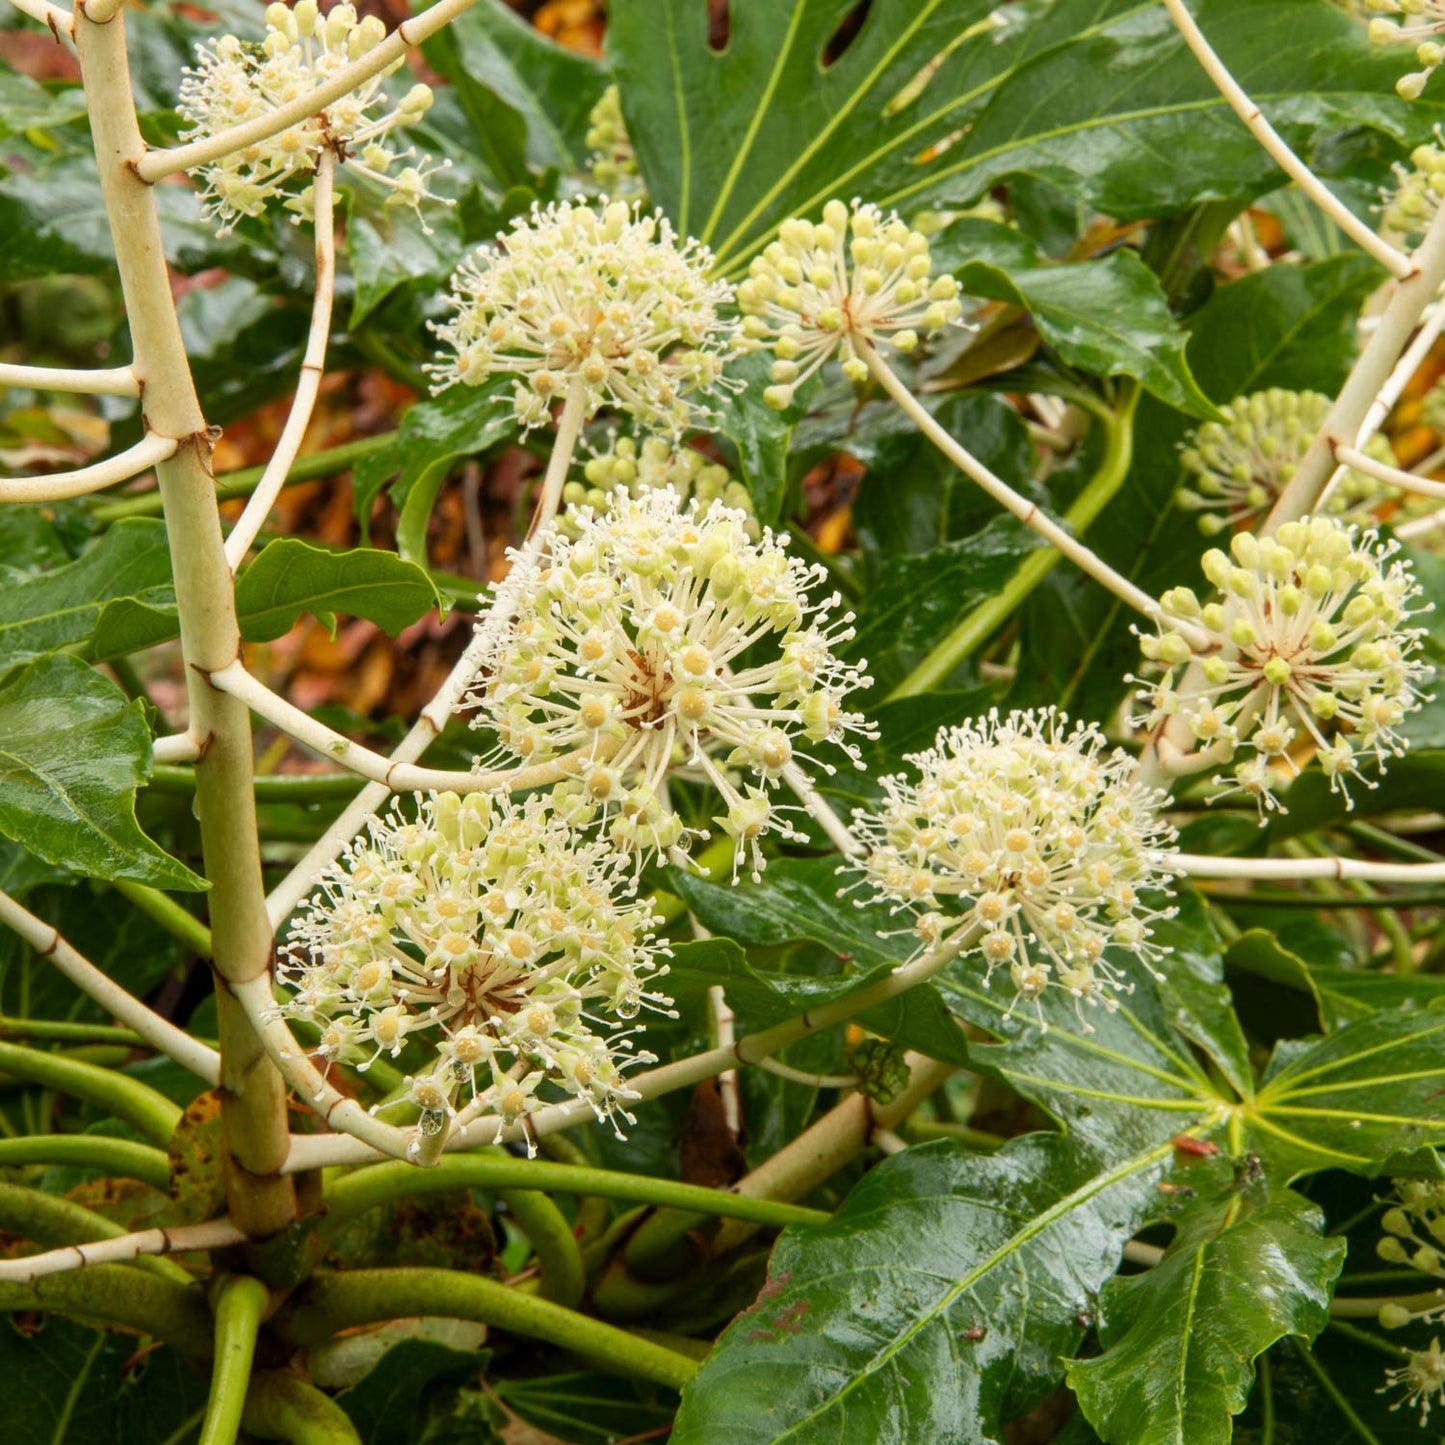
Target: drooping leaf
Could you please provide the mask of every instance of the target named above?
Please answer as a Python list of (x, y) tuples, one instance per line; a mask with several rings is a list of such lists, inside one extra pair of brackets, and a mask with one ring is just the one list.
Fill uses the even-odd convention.
[(1062, 265), (1048, 262), (1023, 233), (993, 222), (967, 218), (951, 225), (935, 241), (936, 268), (952, 268), (965, 292), (1026, 307), (1045, 340), (1071, 365), (1097, 376), (1132, 376), (1168, 404), (1197, 416), (1209, 416), (1213, 409), (1191, 374), (1185, 355), (1187, 335), (1172, 315), (1159, 281), (1132, 250), (1117, 251), (1098, 260)]
[(1098, 1328), (1102, 1354), (1070, 1363), (1067, 1378), (1084, 1412), (1106, 1445), (1226, 1445), (1253, 1385), (1255, 1358), (1285, 1335), (1310, 1341), (1326, 1323), (1330, 1295), (1344, 1259), (1345, 1241), (1324, 1237), (1322, 1211), (1291, 1190), (1263, 1199), (1235, 1190), (1188, 1211), (1160, 1264), (1140, 1274), (1109, 1281), (1101, 1291)]
[(192, 890), (204, 888), (206, 882), (145, 837), (135, 819), (135, 793), (150, 769), (150, 736), (138, 702), (131, 704), (114, 684), (71, 656), (60, 654), (42, 658), (15, 672), (0, 687), (0, 830), (41, 858), (91, 876), (130, 879), (163, 888)]
[(0, 667), (83, 641), (91, 635), (103, 606), (114, 598), (128, 597), (165, 602), (170, 596), (171, 568), (164, 523), (137, 518), (118, 521), (87, 551), (72, 562), (31, 575), (0, 590)]

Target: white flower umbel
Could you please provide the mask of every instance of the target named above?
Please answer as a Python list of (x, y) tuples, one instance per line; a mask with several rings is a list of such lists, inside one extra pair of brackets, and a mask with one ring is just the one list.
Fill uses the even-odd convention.
[[(1396, 1181), (1393, 1199), (1388, 1200), (1380, 1221), (1383, 1234), (1377, 1245), (1377, 1255), (1388, 1264), (1410, 1267), (1436, 1280), (1445, 1280), (1445, 1181), (1434, 1179), (1402, 1179)], [(1379, 1322), (1385, 1329), (1398, 1329), (1413, 1322), (1438, 1320), (1445, 1316), (1445, 1298), (1438, 1299), (1422, 1308), (1409, 1308), (1397, 1301), (1386, 1303), (1379, 1312)]]
[(479, 683), (469, 698), (497, 731), (504, 754), (531, 762), (590, 749), (576, 781), (556, 789), (558, 801), (578, 822), (603, 813), (616, 842), (638, 850), (668, 850), (687, 832), (667, 801), (669, 775), (701, 776), (719, 792), (726, 808), (716, 820), (758, 871), (764, 866), (759, 840), (766, 832), (796, 836), (769, 795), (804, 743), (841, 742), (847, 731), (867, 731), (861, 715), (845, 710), (843, 698), (865, 682), (858, 667), (839, 660), (835, 649), (853, 636), (852, 615), (830, 616), (838, 597), (816, 604), (806, 595), (826, 574), (790, 555), (770, 530), (750, 541), (746, 514), (720, 505), (683, 504), (670, 489), (653, 489), (602, 514), (582, 508), (576, 536), (554, 535), (545, 554), (517, 554), (503, 601), (516, 609), (505, 628), (479, 631)]
[[(242, 216), (258, 216), (278, 194), (297, 220), (310, 219), (313, 180), (321, 151), (330, 149), (349, 170), (388, 188), (387, 203), (417, 207), (431, 196), (426, 183), (439, 167), (418, 159), (414, 149), (397, 149), (392, 131), (418, 122), (432, 105), (433, 93), (424, 83), (413, 86), (395, 103), (383, 91), (383, 79), (401, 66), (400, 60), (303, 122), (201, 167), (207, 214), (220, 219), (224, 232)], [(180, 87), (179, 110), (190, 128), (182, 135), (188, 142), (265, 115), (309, 91), (338, 70), (372, 50), (387, 35), (383, 22), (375, 17), (359, 19), (352, 4), (337, 4), (323, 15), (314, 0), (301, 0), (292, 8), (276, 2), (265, 9), (266, 37), (257, 45), (226, 35), (198, 49), (198, 68), (186, 71)]]
[(1109, 747), (1098, 729), (1052, 709), (988, 716), (939, 733), (934, 748), (908, 757), (919, 776), (890, 775), (881, 780), (886, 800), (877, 812), (856, 811), (855, 826), (868, 851), (857, 866), (876, 894), (915, 914), (918, 937), (926, 948), (963, 935), (970, 939), (967, 952), (982, 957), (986, 988), (999, 968), (1006, 968), (1016, 994), (1008, 1013), (1023, 999), (1032, 1002), (1046, 1030), (1039, 999), (1051, 984), (1072, 996), (1085, 1031), (1082, 1005), (1118, 1007), (1113, 994), (1133, 986), (1107, 951), (1133, 959), (1152, 972), (1164, 950), (1150, 941), (1152, 923), (1174, 912), (1145, 902), (1140, 894), (1166, 888), (1176, 871), (1170, 861), (1175, 832), (1155, 811), (1164, 796), (1137, 783), (1133, 759)]
[(320, 1058), (364, 1067), (382, 1054), (393, 1057), (419, 1041), (425, 1061), (410, 1078), (407, 1099), (421, 1110), (421, 1132), (439, 1133), (460, 1105), (473, 1104), (510, 1125), (544, 1104), (549, 1089), (584, 1100), (600, 1119), (629, 1121), (625, 1068), (654, 1058), (633, 1048), (634, 1019), (643, 1007), (668, 1012), (671, 1002), (648, 986), (666, 971), (650, 933), (656, 921), (647, 902), (636, 900), (626, 858), (601, 839), (583, 839), (536, 794), (525, 801), (445, 793), (418, 797), (418, 817), (410, 822), (399, 811), (369, 821), (367, 829), (327, 871), (292, 932), (282, 976), (295, 992), (279, 1011), (321, 1028)]
[(1174, 587), (1159, 599), (1164, 616), (1207, 636), (1208, 647), (1193, 647), (1186, 636), (1163, 621), (1158, 635), (1140, 637), (1143, 656), (1165, 669), (1161, 680), (1140, 679), (1151, 711), (1138, 722), (1153, 729), (1174, 715), (1185, 719), (1208, 756), (1251, 755), (1236, 763), (1229, 792), (1240, 788), (1257, 799), (1261, 812), (1276, 806), (1281, 767), (1296, 773), (1295, 749), (1313, 745), (1334, 790), (1345, 790), (1345, 779), (1359, 775), (1360, 754), (1369, 753), (1380, 763), (1405, 749), (1396, 729), (1406, 713), (1418, 706), (1429, 669), (1418, 657), (1422, 633), (1407, 623), (1422, 611), (1419, 588), (1407, 564), (1395, 557), (1399, 547), (1333, 518), (1308, 518), (1283, 525), (1270, 539), (1242, 533), (1233, 537), (1229, 554), (1214, 548), (1203, 556), (1202, 569), (1219, 594), (1204, 605), (1189, 587)]
[[(562, 500), (573, 508), (589, 507), (597, 513), (609, 511), (631, 497), (638, 497), (655, 488), (670, 488), (683, 503), (696, 499), (701, 509), (716, 501), (748, 515), (747, 533), (750, 541), (757, 542), (761, 535), (749, 491), (722, 464), (712, 461), (692, 447), (678, 444), (666, 436), (648, 436), (640, 440), (613, 434), (605, 450), (596, 452), (584, 463), (583, 480), (566, 483)], [(580, 527), (574, 517), (562, 516), (558, 525), (569, 535), (576, 536)]]
[(666, 218), (614, 200), (597, 208), (565, 202), (535, 208), (492, 246), (481, 247), (456, 271), (449, 299), (454, 315), (435, 329), (443, 347), (443, 359), (428, 368), (439, 391), (455, 384), (480, 385), (497, 374), (517, 374), (513, 401), (518, 420), (527, 428), (547, 422), (551, 404), (579, 380), (587, 387), (589, 415), (606, 402), (646, 424), (680, 433), (694, 420), (696, 394), (717, 384), (737, 341), (737, 325), (720, 314), (733, 301), (731, 286), (709, 276), (711, 253), (695, 240), (680, 241)]
[[(1223, 420), (1208, 422), (1188, 435), (1179, 458), (1194, 482), (1177, 494), (1180, 505), (1199, 514), (1200, 531), (1211, 536), (1262, 517), (1278, 498), (1321, 429), (1333, 403), (1324, 394), (1272, 388), (1235, 399), (1219, 409)], [(1377, 480), (1350, 470), (1331, 490), (1326, 510), (1346, 511), (1379, 497), (1385, 490)], [(1395, 459), (1387, 441), (1377, 434), (1364, 447), (1368, 454), (1393, 465)]]
[(1363, 0), (1362, 10), (1373, 17), (1369, 23), (1369, 37), (1374, 44), (1384, 46), (1407, 45), (1412, 47), (1421, 70), (1406, 75), (1397, 82), (1396, 89), (1403, 98), (1414, 100), (1421, 94), (1429, 78), (1445, 59), (1445, 47), (1439, 42), (1445, 34), (1445, 0)]
[(898, 352), (914, 351), (921, 336), (959, 322), (962, 310), (957, 283), (950, 274), (933, 278), (928, 239), (894, 215), (856, 200), (851, 208), (834, 199), (825, 206), (821, 223), (792, 218), (783, 223), (777, 239), (752, 261), (748, 278), (738, 286), (737, 301), (745, 316), (744, 335), (773, 351), (772, 384), (763, 394), (771, 406), (787, 408), (797, 388), (835, 354), (842, 356), (842, 369), (851, 381), (862, 384), (870, 373), (858, 344), (876, 345), (887, 339)]
[(1391, 1404), (1391, 1410), (1420, 1405), (1420, 1427), (1426, 1426), (1431, 1407), (1445, 1391), (1445, 1353), (1441, 1349), (1438, 1339), (1432, 1339), (1427, 1350), (1410, 1352), (1405, 1365), (1385, 1371), (1386, 1384), (1375, 1393), (1384, 1394), (1396, 1389), (1402, 1390), (1402, 1396)]
[(644, 188), (635, 151), (626, 127), (621, 108), (618, 87), (610, 84), (590, 112), (586, 143), (589, 149), (589, 171), (593, 180), (613, 199), (629, 200), (641, 197)]

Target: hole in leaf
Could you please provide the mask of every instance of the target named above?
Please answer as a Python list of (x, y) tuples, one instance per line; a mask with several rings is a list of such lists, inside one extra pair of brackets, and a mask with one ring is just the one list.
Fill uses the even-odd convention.
[(718, 53), (726, 50), (730, 39), (731, 17), (731, 0), (707, 0), (708, 12), (708, 43), (711, 50)]
[(851, 46), (861, 32), (872, 6), (873, 0), (858, 0), (843, 17), (835, 31), (826, 43), (820, 57), (820, 65), (825, 71), (837, 63)]

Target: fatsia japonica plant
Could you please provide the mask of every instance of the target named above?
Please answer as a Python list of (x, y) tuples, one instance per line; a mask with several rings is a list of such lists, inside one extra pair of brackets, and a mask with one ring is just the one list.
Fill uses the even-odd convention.
[(0, 31), (0, 1172), (0, 1379), (17, 1441), (574, 1442), (1387, 1442), (1433, 1438), (1445, 1393), (1445, 717), (1431, 681), (1445, 648), (1445, 81), (1445, 5), (1423, 0), (445, 0), (434, 5), (16, 0)]

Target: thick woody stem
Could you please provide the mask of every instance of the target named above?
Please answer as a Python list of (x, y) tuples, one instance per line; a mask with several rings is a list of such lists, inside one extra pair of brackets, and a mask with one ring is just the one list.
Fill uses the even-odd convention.
[(1392, 246), (1350, 211), (1319, 179), (1283, 140), (1226, 68), (1193, 19), (1182, 0), (1162, 0), (1173, 21), (1203, 69), (1263, 149), (1298, 186), (1344, 233), (1397, 278), (1411, 275), (1412, 259)]
[(142, 474), (176, 452), (178, 443), (173, 437), (152, 433), (133, 446), (115, 456), (87, 467), (35, 477), (15, 478), (0, 478), (0, 503), (45, 503), (69, 499), (95, 492)]
[(38, 390), (135, 397), (140, 396), (140, 385), (131, 366), (109, 369), (72, 369), (0, 364), (0, 387), (21, 387)]
[(74, 21), (97, 160), (143, 396), (144, 417), (151, 432), (176, 442), (175, 454), (156, 466), (171, 550), (190, 707), (189, 732), (203, 743), (195, 774), (217, 975), (228, 1201), (234, 1223), (250, 1237), (265, 1237), (286, 1228), (297, 1212), (292, 1184), (278, 1173), (289, 1148), (284, 1085), (227, 986), (268, 972), (273, 944), (263, 891), (253, 793), (250, 723), (244, 704), (209, 687), (204, 676), (233, 662), (241, 652), (230, 574), (224, 553), (210, 461), (211, 436), (197, 401), (173, 302), (153, 190), (136, 173), (146, 149), (139, 132), (129, 74), (123, 14), (99, 26), (80, 13)]
[(261, 478), (225, 543), (225, 556), (233, 571), (240, 566), (285, 483), (305, 437), (321, 382), (330, 330), (335, 284), (334, 152), (324, 149), (319, 159), (313, 185), (313, 205), (315, 236), (315, 290), (309, 335), (289, 416)]
[(338, 70), (323, 83), (266, 114), (180, 146), (155, 150), (139, 159), (135, 170), (141, 180), (151, 185), (171, 174), (198, 167), (257, 143), (315, 115), (404, 57), (407, 48), (419, 45), (469, 8), (477, 0), (444, 0), (403, 23), (365, 55)]

